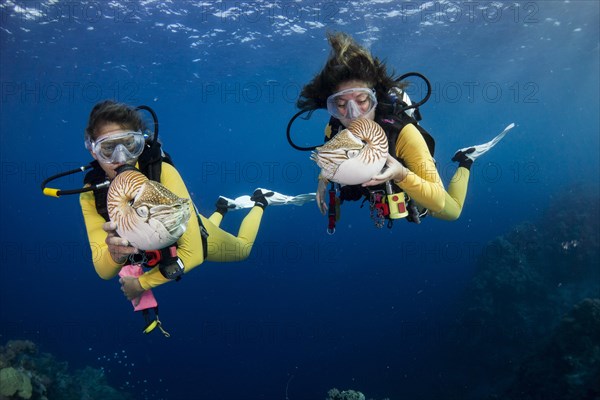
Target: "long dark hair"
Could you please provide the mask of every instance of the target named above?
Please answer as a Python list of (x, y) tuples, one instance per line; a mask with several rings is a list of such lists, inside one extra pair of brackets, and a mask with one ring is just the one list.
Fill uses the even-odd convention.
[(378, 99), (384, 98), (392, 87), (397, 86), (403, 88), (403, 84), (397, 82), (392, 73), (388, 73), (386, 64), (377, 57), (373, 57), (369, 51), (355, 42), (353, 38), (342, 32), (328, 33), (327, 38), (332, 49), (328, 59), (324, 67), (309, 83), (304, 86), (296, 103), (297, 107), (302, 110), (311, 110), (326, 107), (327, 97), (332, 94), (341, 83), (351, 80), (359, 80), (367, 83), (376, 90)]

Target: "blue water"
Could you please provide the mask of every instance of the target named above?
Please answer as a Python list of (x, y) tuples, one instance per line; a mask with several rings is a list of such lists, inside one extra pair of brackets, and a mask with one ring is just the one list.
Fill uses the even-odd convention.
[[(556, 194), (576, 184), (590, 185), (599, 182), (599, 3), (595, 1), (466, 2), (343, 1), (168, 2), (148, 1), (5, 1), (0, 5), (1, 83), (0, 160), (1, 174), (0, 341), (18, 338), (30, 339), (77, 369), (87, 365), (105, 368), (110, 384), (134, 392), (139, 399), (287, 399), (322, 399), (331, 387), (358, 389), (370, 397), (397, 399), (427, 398), (431, 388), (444, 382), (449, 364), (439, 338), (456, 311), (454, 306), (473, 271), (477, 254), (488, 242), (521, 221), (535, 219)], [(121, 295), (117, 281), (102, 281), (94, 272), (77, 196), (53, 199), (42, 196), (39, 186), (45, 177), (87, 163), (90, 157), (83, 145), (83, 131), (91, 106), (105, 98), (154, 107), (160, 119), (160, 136), (203, 214), (210, 214), (218, 195), (233, 197), (264, 187), (291, 194), (315, 191), (317, 170), (306, 154), (293, 150), (286, 142), (285, 129), (301, 86), (320, 70), (328, 53), (326, 31), (347, 31), (399, 73), (417, 70), (430, 78), (435, 93), (422, 110), (425, 126), (437, 140), (436, 158), (446, 184), (455, 170), (449, 160), (458, 148), (487, 141), (513, 121), (517, 127), (491, 152), (475, 164), (463, 215), (454, 223), (428, 219), (421, 225), (397, 224), (393, 230), (374, 228), (366, 210), (353, 203), (345, 208), (335, 236), (326, 235), (326, 221), (313, 205), (267, 208), (252, 257), (240, 264), (203, 264), (182, 280), (156, 289), (162, 320), (172, 338), (140, 333), (143, 322)], [(298, 121), (293, 132), (299, 144), (319, 144), (326, 115), (317, 112), (311, 121)], [(222, 227), (235, 233), (245, 211), (229, 212)], [(63, 178), (61, 188), (79, 187), (82, 175)], [(412, 98), (423, 96), (423, 86), (415, 82)]]

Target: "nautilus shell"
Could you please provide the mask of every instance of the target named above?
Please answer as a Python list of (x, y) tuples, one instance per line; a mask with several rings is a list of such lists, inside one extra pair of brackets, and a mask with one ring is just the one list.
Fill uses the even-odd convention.
[(178, 240), (185, 231), (190, 215), (190, 200), (178, 197), (160, 183), (150, 180), (140, 172), (136, 170), (129, 170), (119, 173), (110, 185), (107, 197), (107, 206), (110, 220), (117, 224), (117, 233), (135, 247), (142, 250), (155, 250), (170, 246)]
[(380, 173), (385, 164), (388, 153), (388, 142), (385, 132), (376, 122), (366, 119), (356, 119), (347, 128), (337, 134), (330, 140), (322, 146), (316, 148), (310, 157), (321, 169), (321, 175), (331, 181), (346, 185), (361, 184), (370, 180), (376, 175)]

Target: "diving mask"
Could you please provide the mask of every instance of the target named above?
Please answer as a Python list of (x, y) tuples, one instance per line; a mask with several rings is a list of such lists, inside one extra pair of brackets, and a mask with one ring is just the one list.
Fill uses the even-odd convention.
[(364, 88), (349, 88), (333, 94), (327, 98), (327, 107), (329, 114), (338, 119), (352, 120), (365, 116), (374, 110), (378, 103), (374, 89)]
[(119, 133), (106, 135), (99, 138), (95, 141), (86, 141), (86, 147), (94, 153), (100, 162), (111, 164), (126, 163), (136, 159), (140, 156), (143, 151), (145, 143), (145, 136), (139, 131), (136, 132), (130, 131)]

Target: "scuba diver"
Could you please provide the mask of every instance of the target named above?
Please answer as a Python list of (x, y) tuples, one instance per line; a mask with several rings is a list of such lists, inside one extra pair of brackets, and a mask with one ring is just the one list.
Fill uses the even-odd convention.
[[(307, 119), (315, 109), (326, 109), (331, 116), (325, 130), (326, 142), (360, 118), (375, 121), (385, 132), (390, 147), (384, 170), (361, 185), (340, 185), (332, 183), (327, 197), (328, 179), (320, 173), (316, 198), (320, 213), (329, 215), (329, 234), (335, 232), (335, 220), (339, 217), (335, 208), (340, 202), (364, 199), (370, 203), (371, 214), (376, 226), (381, 227), (387, 219), (389, 228), (394, 219), (405, 217), (408, 221), (418, 223), (427, 214), (445, 220), (456, 220), (460, 216), (466, 196), (471, 166), (476, 159), (496, 144), (514, 125), (508, 127), (490, 143), (458, 150), (451, 161), (458, 162), (458, 167), (447, 189), (443, 185), (433, 157), (435, 146), (434, 138), (417, 123), (421, 119), (418, 107), (426, 102), (431, 93), (429, 81), (419, 73), (409, 73), (397, 78), (388, 73), (385, 63), (371, 55), (369, 51), (355, 42), (350, 36), (344, 33), (329, 33), (327, 37), (332, 50), (324, 67), (311, 81), (302, 88), (297, 104), (300, 110), (289, 122), (287, 132), (288, 140), (293, 147), (299, 150), (319, 150), (318, 147), (299, 147), (290, 139), (290, 126), (299, 115), (309, 113)], [(401, 80), (409, 76), (417, 76), (426, 81), (429, 91), (421, 102), (413, 104), (405, 91), (407, 84)]]
[[(80, 202), (96, 272), (103, 279), (111, 279), (121, 272), (120, 282), (123, 293), (137, 307), (145, 292), (170, 281), (177, 280), (206, 260), (219, 262), (240, 261), (248, 257), (258, 232), (264, 210), (269, 203), (268, 198), (273, 193), (258, 188), (250, 198), (252, 202), (251, 209), (243, 220), (236, 237), (218, 227), (226, 212), (234, 207), (226, 198), (220, 197), (216, 204), (217, 209), (210, 218), (206, 218), (197, 212), (190, 198), (189, 192), (167, 153), (163, 152), (158, 141), (158, 121), (153, 110), (146, 106), (133, 107), (107, 99), (95, 105), (91, 111), (85, 133), (85, 146), (95, 160), (89, 165), (48, 178), (41, 184), (45, 194), (57, 197), (66, 194), (80, 194)], [(191, 217), (184, 232), (173, 247), (153, 251), (142, 251), (130, 245), (128, 241), (117, 234), (117, 225), (109, 219), (107, 208), (107, 196), (109, 184), (122, 169), (131, 169), (136, 166), (147, 178), (159, 182), (178, 197), (189, 200), (190, 214), (198, 218)], [(84, 179), (84, 189), (62, 190), (46, 188), (48, 182), (66, 175), (89, 169)], [(154, 119), (154, 132), (148, 130), (141, 116), (140, 110), (149, 111)], [(145, 312), (147, 326), (143, 332), (147, 333), (161, 324), (157, 317), (152, 321)], [(123, 266), (142, 265), (148, 270), (138, 269), (138, 273), (124, 273)]]

